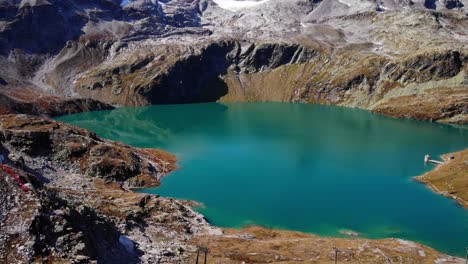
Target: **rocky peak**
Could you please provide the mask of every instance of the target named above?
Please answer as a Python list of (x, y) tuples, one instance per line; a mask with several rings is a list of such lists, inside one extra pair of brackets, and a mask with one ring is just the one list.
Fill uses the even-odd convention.
[(123, 10), (126, 16), (130, 19), (134, 20), (143, 19), (149, 17), (157, 16), (161, 16), (163, 12), (162, 9), (161, 5), (157, 1), (153, 0), (137, 0), (131, 2), (124, 6)]
[[(89, 2), (85, 8), (75, 5), (73, 1), (69, 0), (62, 1), (30, 0), (24, 0), (20, 2), (10, 2), (10, 5), (4, 5), (0, 6), (0, 12), (9, 14), (4, 21), (5, 27), (0, 32), (0, 40), (2, 43), (0, 52), (7, 53), (12, 49), (22, 49), (32, 53), (43, 53), (56, 52), (64, 46), (66, 41), (71, 39), (75, 39), (83, 33), (82, 28), (90, 18), (91, 10), (86, 9), (90, 4)], [(106, 4), (105, 9), (110, 8)], [(89, 12), (82, 12), (87, 10)]]

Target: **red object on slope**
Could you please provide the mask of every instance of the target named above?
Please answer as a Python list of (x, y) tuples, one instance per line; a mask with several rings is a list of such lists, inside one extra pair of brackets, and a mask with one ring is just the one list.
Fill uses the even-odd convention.
[(2, 164), (0, 164), (0, 167), (8, 173), (15, 178), (21, 187), (25, 192), (29, 192), (29, 191), (28, 187), (24, 184), (17, 173), (13, 171), (13, 169), (6, 165)]

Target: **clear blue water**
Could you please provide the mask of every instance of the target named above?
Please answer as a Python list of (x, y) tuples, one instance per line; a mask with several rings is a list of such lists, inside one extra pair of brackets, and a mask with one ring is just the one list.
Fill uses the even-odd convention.
[(94, 131), (100, 136), (139, 147), (151, 147), (165, 149), (177, 154), (181, 169), (165, 177), (160, 188), (144, 190), (151, 193), (203, 202), (205, 206), (199, 209), (213, 224), (225, 227), (240, 227), (252, 224), (314, 233), (329, 236), (341, 236), (340, 230), (347, 229), (356, 231), (369, 238), (395, 237), (418, 241), (450, 254), (463, 255), (468, 242), (468, 212), (453, 201), (433, 192), (411, 178), (434, 168), (423, 164), (423, 156), (428, 153), (435, 157), (440, 154), (468, 148), (468, 129), (451, 127), (434, 123), (395, 119), (372, 114), (366, 111), (336, 107), (301, 104), (273, 103), (249, 103), (227, 104), (210, 103), (185, 105), (163, 105), (135, 108), (122, 108), (115, 110), (65, 116), (58, 119)]

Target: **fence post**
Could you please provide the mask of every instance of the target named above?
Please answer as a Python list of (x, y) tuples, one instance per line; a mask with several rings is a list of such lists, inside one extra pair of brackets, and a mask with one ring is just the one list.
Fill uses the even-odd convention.
[(466, 251), (465, 264), (468, 264), (468, 247), (466, 247)]
[(339, 251), (337, 247), (333, 247), (333, 248), (335, 252), (334, 264), (337, 264), (338, 251)]

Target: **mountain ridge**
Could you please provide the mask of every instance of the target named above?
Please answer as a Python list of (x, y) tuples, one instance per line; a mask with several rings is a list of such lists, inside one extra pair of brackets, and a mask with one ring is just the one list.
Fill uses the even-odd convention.
[[(76, 1), (21, 1), (5, 0), (0, 2), (0, 14), (4, 14), (0, 30), (0, 68), (4, 70), (1, 74), (0, 92), (14, 100), (29, 90), (41, 95), (69, 99), (92, 99), (115, 105), (145, 105), (155, 103), (179, 103), (217, 101), (287, 101), (332, 104), (362, 108), (388, 115), (454, 123), (467, 123), (468, 94), (467, 89), (468, 19), (464, 2), (439, 2), (434, 5), (419, 1), (389, 1), (335, 0), (313, 1), (307, 0), (244, 2), (249, 4), (234, 11), (222, 8), (212, 0), (131, 1), (125, 4), (118, 0)], [(319, 54), (321, 61), (295, 60), (289, 52), (293, 46)], [(399, 93), (403, 102), (411, 97), (427, 106), (424, 114), (399, 103)], [(175, 81), (188, 77), (181, 74), (202, 65), (203, 74), (191, 75), (192, 81)], [(386, 76), (390, 66), (397, 67), (399, 76)], [(224, 47), (224, 51), (211, 54), (215, 46)], [(276, 72), (289, 75), (286, 84)], [(206, 90), (199, 88), (202, 83), (214, 84)], [(431, 97), (435, 94), (441, 105), (433, 104)], [(275, 86), (274, 82), (284, 83), (284, 89)], [(192, 98), (180, 98), (180, 94), (191, 94)], [(306, 74), (298, 72), (298, 68), (309, 69)], [(269, 75), (270, 84), (260, 80)], [(262, 88), (271, 85), (271, 91)]]

